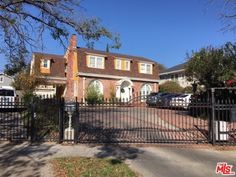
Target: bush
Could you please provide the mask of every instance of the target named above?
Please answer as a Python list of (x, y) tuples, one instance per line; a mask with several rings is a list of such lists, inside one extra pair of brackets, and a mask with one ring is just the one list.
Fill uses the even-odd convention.
[(88, 104), (99, 104), (103, 102), (103, 96), (99, 91), (99, 89), (94, 86), (89, 86), (87, 90), (86, 96), (86, 100)]
[(172, 81), (168, 81), (160, 85), (160, 91), (163, 92), (177, 93), (181, 93), (183, 89), (177, 82)]
[(188, 87), (184, 87), (182, 91), (184, 93), (193, 93), (193, 89), (192, 86), (186, 86)]
[(116, 99), (116, 95), (115, 90), (112, 86), (110, 89), (110, 100), (113, 101)]
[(24, 102), (27, 106), (31, 104), (33, 102), (40, 100), (40, 97), (39, 97), (32, 92), (26, 92), (24, 93), (22, 98)]

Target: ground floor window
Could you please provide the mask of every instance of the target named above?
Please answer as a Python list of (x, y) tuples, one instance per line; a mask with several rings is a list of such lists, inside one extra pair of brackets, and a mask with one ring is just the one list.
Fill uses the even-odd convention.
[(148, 84), (144, 84), (141, 88), (140, 92), (141, 90), (141, 96), (149, 95), (150, 94), (152, 90), (150, 85)]
[(103, 93), (103, 86), (101, 82), (97, 80), (93, 80), (95, 81), (90, 82), (89, 87), (91, 87), (91, 86), (96, 88), (102, 95)]

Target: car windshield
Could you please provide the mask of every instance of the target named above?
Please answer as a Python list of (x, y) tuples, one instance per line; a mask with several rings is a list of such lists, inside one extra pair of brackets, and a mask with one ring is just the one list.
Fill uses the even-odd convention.
[(183, 95), (178, 96), (182, 98), (189, 96), (185, 94)]
[(0, 96), (14, 96), (14, 91), (12, 90), (0, 90)]
[(164, 96), (169, 95), (169, 93), (160, 93), (160, 96)]
[(154, 92), (149, 94), (151, 95), (149, 96), (155, 96), (159, 94), (160, 93), (156, 93)]

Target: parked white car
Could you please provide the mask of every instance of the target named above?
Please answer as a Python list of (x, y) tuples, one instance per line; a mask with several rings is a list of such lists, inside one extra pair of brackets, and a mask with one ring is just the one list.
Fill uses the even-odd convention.
[(16, 93), (14, 88), (7, 86), (3, 86), (1, 87), (0, 88), (0, 108), (14, 108), (15, 106), (15, 101)]
[(183, 94), (177, 97), (172, 98), (170, 102), (170, 106), (173, 107), (175, 107), (187, 109), (190, 102), (190, 101), (192, 94)]

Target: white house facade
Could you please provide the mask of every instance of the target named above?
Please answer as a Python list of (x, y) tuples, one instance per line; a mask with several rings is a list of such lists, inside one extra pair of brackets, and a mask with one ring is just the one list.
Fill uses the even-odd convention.
[(182, 87), (192, 86), (192, 84), (193, 82), (188, 81), (185, 73), (185, 65), (188, 63), (183, 63), (172, 67), (165, 70), (159, 74), (160, 78), (160, 84), (162, 84), (166, 82), (167, 81), (174, 81), (178, 83)]
[(14, 80), (12, 77), (7, 75), (3, 73), (0, 73), (0, 87), (4, 87), (2, 86), (7, 87), (5, 86), (10, 87), (12, 86), (12, 83)]

